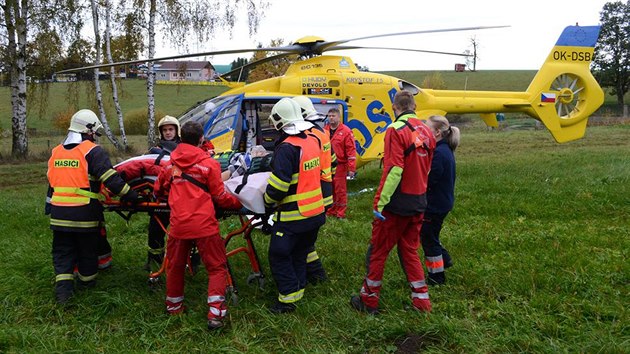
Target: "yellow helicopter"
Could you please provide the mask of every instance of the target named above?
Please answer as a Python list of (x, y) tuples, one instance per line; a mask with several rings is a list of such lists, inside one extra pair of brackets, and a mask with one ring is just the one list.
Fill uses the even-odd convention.
[[(496, 112), (517, 112), (524, 113), (540, 121), (545, 125), (557, 142), (566, 142), (583, 137), (589, 116), (599, 108), (604, 100), (604, 94), (588, 68), (594, 57), (594, 49), (599, 33), (599, 26), (570, 26), (565, 28), (543, 65), (525, 92), (440, 90), (424, 89), (402, 79), (382, 74), (360, 71), (351, 58), (344, 56), (321, 55), (325, 52), (352, 49), (389, 49), (457, 55), (463, 54), (396, 48), (345, 46), (348, 41), (398, 35), (494, 28), (506, 26), (493, 26), (421, 31), (387, 34), (328, 42), (318, 37), (305, 37), (288, 46), (211, 52), (173, 56), (153, 60), (163, 60), (205, 55), (214, 55), (261, 51), (271, 51), (279, 54), (248, 64), (234, 72), (265, 62), (298, 54), (299, 60), (289, 66), (284, 75), (236, 87), (196, 105), (179, 117), (181, 123), (191, 120), (200, 122), (204, 127), (205, 137), (213, 142), (217, 151), (245, 151), (255, 145), (262, 145), (271, 150), (279, 135), (267, 121), (272, 106), (282, 98), (298, 95), (308, 96), (318, 111), (324, 115), (332, 107), (339, 108), (343, 121), (354, 132), (358, 166), (382, 158), (384, 131), (395, 118), (390, 104), (397, 91), (406, 90), (414, 93), (417, 106), (417, 113), (420, 118), (427, 118), (432, 115), (479, 113), (488, 126), (497, 126)], [(137, 63), (133, 61), (113, 65)], [(105, 64), (88, 68), (109, 66)]]

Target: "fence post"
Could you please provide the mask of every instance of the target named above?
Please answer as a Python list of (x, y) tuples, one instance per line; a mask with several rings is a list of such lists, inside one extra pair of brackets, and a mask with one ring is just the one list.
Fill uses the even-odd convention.
[(623, 108), (623, 116), (624, 120), (626, 118), (628, 118), (628, 105), (624, 105)]

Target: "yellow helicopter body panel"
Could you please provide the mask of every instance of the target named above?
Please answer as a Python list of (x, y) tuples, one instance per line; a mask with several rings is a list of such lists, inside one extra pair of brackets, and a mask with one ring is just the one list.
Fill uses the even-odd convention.
[[(563, 142), (579, 139), (584, 135), (587, 119), (603, 102), (604, 94), (589, 70), (600, 26), (579, 27), (570, 25), (565, 30), (526, 91), (522, 92), (450, 90), (423, 89), (395, 77), (376, 73), (360, 71), (348, 56), (322, 55), (299, 61), (291, 65), (283, 76), (260, 81), (227, 91), (220, 96), (240, 95), (252, 95), (282, 98), (305, 94), (313, 100), (335, 100), (344, 102), (343, 122), (353, 130), (357, 149), (357, 165), (382, 158), (384, 131), (394, 119), (392, 104), (394, 95), (403, 88), (415, 94), (418, 117), (425, 119), (432, 115), (479, 113), (487, 125), (496, 126), (495, 114), (501, 112), (521, 112), (539, 120), (549, 129), (556, 141)], [(217, 145), (217, 138), (224, 140), (225, 146), (230, 138), (216, 137), (212, 139)]]

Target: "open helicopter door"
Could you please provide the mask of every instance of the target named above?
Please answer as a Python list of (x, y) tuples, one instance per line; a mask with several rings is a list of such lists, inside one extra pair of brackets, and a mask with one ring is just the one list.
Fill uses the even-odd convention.
[(244, 111), (244, 122), (243, 131), (246, 131), (247, 133), (245, 137), (245, 151), (249, 152), (252, 148), (257, 142), (257, 137), (259, 129), (259, 122), (257, 110), (257, 106), (256, 102), (250, 101), (246, 101), (243, 103)]

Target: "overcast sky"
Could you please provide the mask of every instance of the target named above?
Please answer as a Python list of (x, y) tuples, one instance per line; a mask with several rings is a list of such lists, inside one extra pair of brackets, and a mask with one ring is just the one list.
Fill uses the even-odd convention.
[[(242, 13), (230, 40), (228, 31), (217, 33), (214, 39), (202, 45), (191, 46), (190, 51), (204, 51), (249, 48), (254, 48), (259, 43), (268, 46), (271, 40), (281, 38), (286, 45), (304, 36), (312, 35), (321, 37), (328, 41), (349, 39), (380, 34), (434, 29), (508, 25), (512, 27), (450, 33), (423, 34), (352, 41), (348, 45), (382, 46), (454, 52), (462, 52), (470, 47), (470, 39), (475, 36), (479, 44), (477, 70), (518, 69), (528, 70), (539, 68), (554, 45), (566, 25), (598, 25), (600, 12), (607, 0), (576, 0), (562, 1), (540, 0), (494, 0), (460, 1), (446, 0), (424, 1), (419, 0), (365, 1), (324, 0), (314, 1), (284, 0), (270, 0), (271, 5), (261, 23), (257, 34), (249, 38), (245, 17)], [(366, 66), (372, 71), (399, 70), (452, 70), (455, 63), (464, 62), (462, 57), (379, 50), (350, 50), (330, 52), (329, 54), (350, 56), (358, 65)], [(208, 59), (215, 64), (228, 64), (238, 56), (232, 55), (223, 55)], [(174, 49), (160, 46), (156, 56), (162, 56), (181, 53)], [(250, 58), (250, 53), (240, 55)]]

